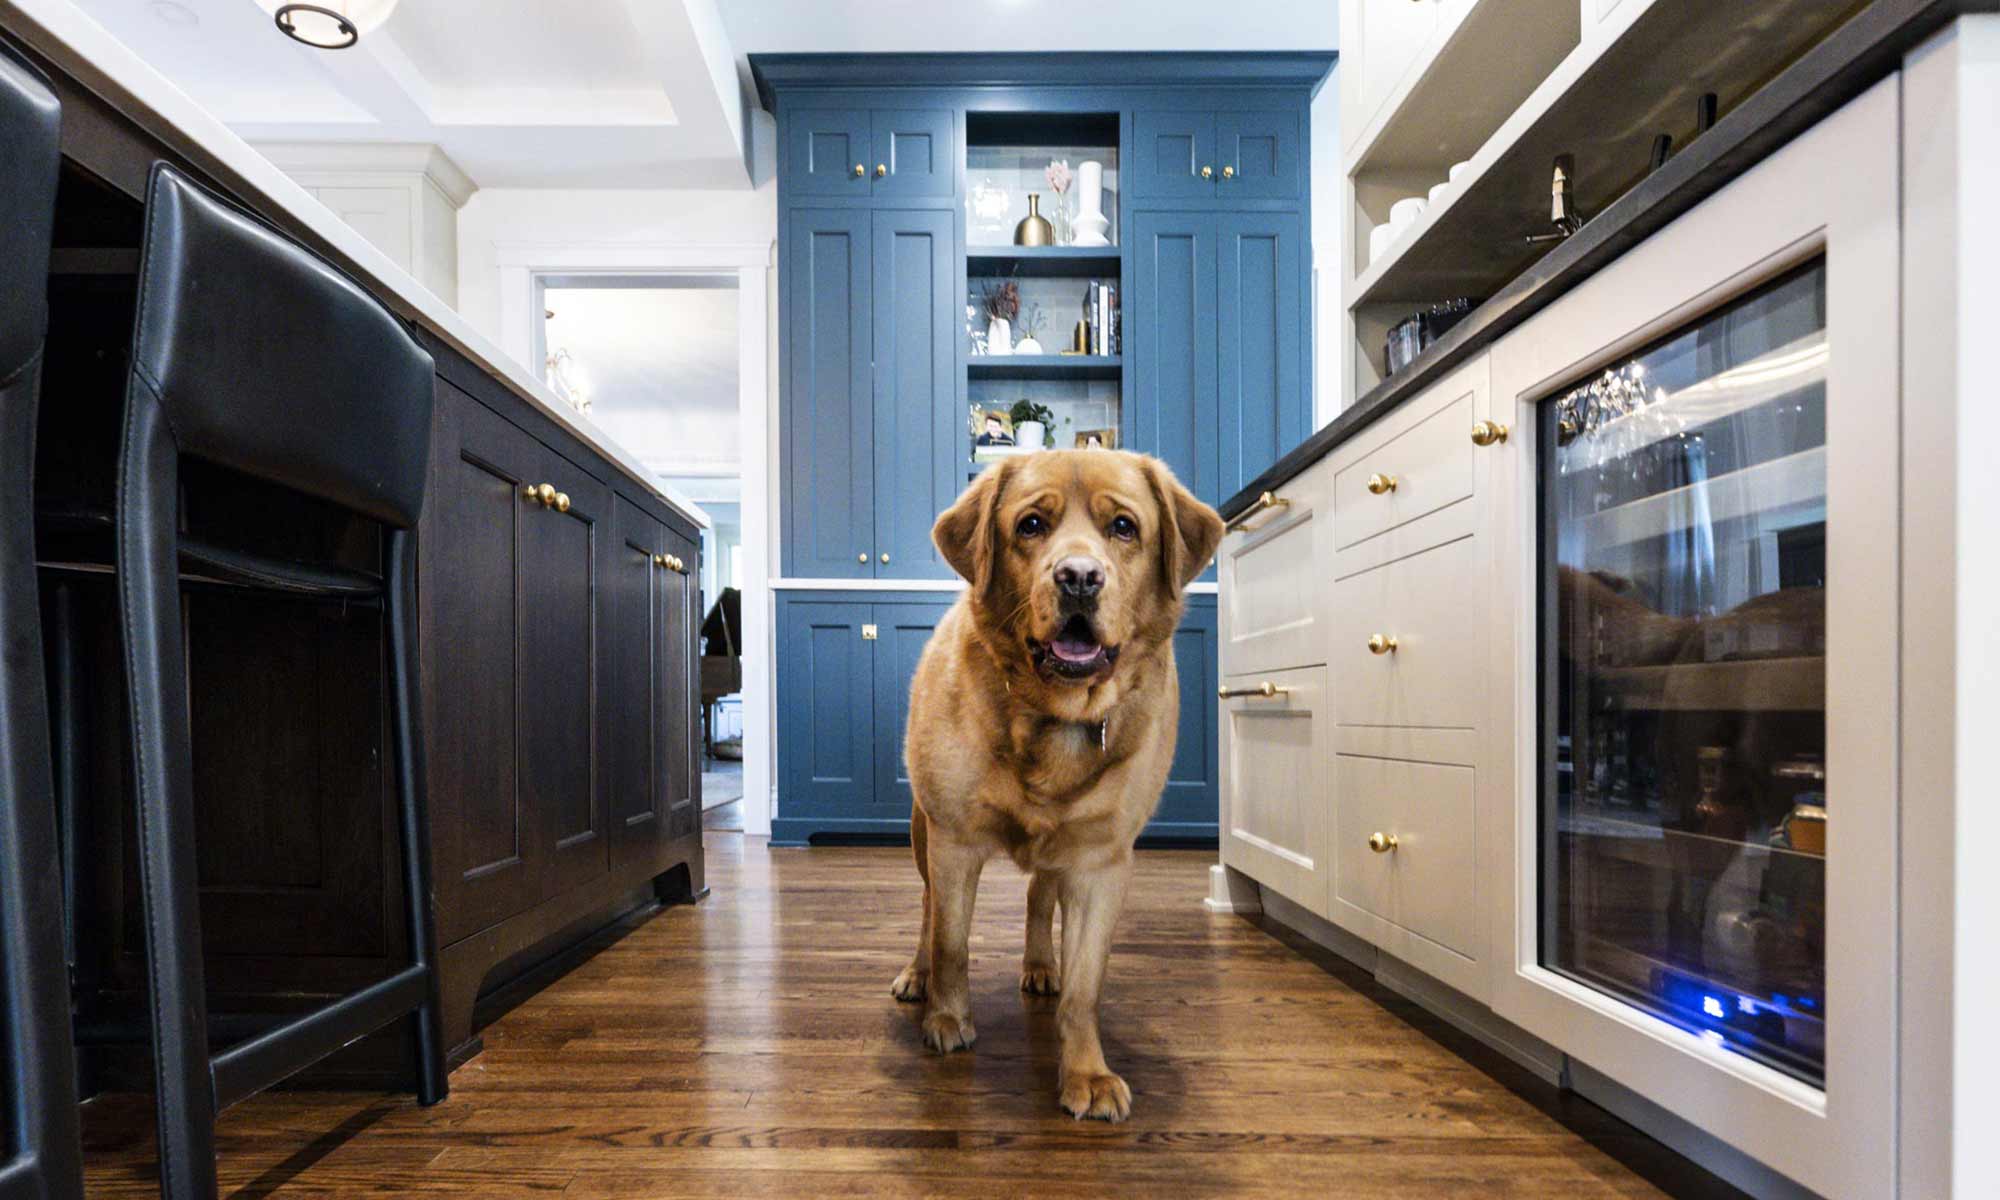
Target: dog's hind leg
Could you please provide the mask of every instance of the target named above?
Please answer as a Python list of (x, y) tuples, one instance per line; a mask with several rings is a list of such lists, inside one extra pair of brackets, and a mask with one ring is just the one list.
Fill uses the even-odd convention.
[(1020, 985), (1023, 992), (1040, 995), (1056, 995), (1060, 989), (1053, 926), (1060, 889), (1060, 877), (1052, 871), (1038, 870), (1032, 874), (1028, 892), (1025, 948)]
[(892, 982), (891, 993), (897, 1000), (907, 1002), (922, 1002), (927, 996), (931, 967), (931, 949), (933, 922), (933, 898), (927, 854), (927, 819), (920, 805), (913, 803), (910, 827), (913, 855), (920, 875), (924, 881), (921, 928), (918, 946), (912, 961)]

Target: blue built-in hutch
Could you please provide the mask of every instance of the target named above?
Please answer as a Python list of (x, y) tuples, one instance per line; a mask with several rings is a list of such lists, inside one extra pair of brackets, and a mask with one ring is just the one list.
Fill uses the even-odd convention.
[[(1157, 455), (1211, 505), (1235, 493), (1311, 432), (1309, 104), (1335, 61), (1332, 53), (757, 55), (750, 60), (763, 105), (777, 116), (781, 338), (781, 570), (776, 603), (778, 788), (773, 845), (836, 836), (906, 836), (911, 798), (900, 751), (909, 682), (921, 647), (953, 598), (954, 576), (928, 537), (935, 517), (987, 463), (976, 460), (972, 414), (1030, 399), (1055, 413), (1052, 445), (1113, 429), (1118, 445)], [(1177, 645), (1183, 712), (1174, 768), (1149, 837), (1214, 840), (1219, 792), (1216, 697), (1219, 626), (1212, 583), (1197, 584)], [(1053, 159), (1102, 163), (1106, 245), (1014, 246), (1013, 234), (1034, 192), (1052, 220), (1056, 199), (1043, 173)], [(982, 296), (1010, 279), (1022, 298), (1013, 338), (1033, 332), (1043, 354), (989, 354)], [(1097, 284), (1117, 289), (1117, 342), (1071, 355), (1073, 330)]]

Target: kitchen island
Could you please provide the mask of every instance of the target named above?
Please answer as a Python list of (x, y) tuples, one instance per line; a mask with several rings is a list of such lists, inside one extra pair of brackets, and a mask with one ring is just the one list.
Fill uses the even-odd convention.
[[(475, 1011), (482, 998), (514, 996), (559, 972), (592, 935), (658, 906), (703, 895), (696, 688), (700, 534), (708, 519), (446, 306), (73, 5), (23, 0), (0, 4), (0, 34), (45, 70), (61, 100), (63, 155), (36, 480), (38, 525), (57, 511), (108, 511), (149, 170), (157, 160), (177, 166), (332, 263), (413, 327), (438, 372), (427, 503), (418, 530), (422, 709), (446, 1045), (454, 1065), (478, 1051)], [(191, 589), (185, 606), (192, 679), (204, 942), (221, 1042), (373, 981), (406, 962), (387, 745), (385, 642), (375, 612)], [(79, 1039), (90, 1045), (139, 1011), (145, 976), (131, 832), (115, 600), (107, 577), (67, 568), (43, 573), (44, 624), (59, 713), (56, 744)], [(370, 524), (226, 472), (189, 470), (182, 505), (184, 522), (280, 553), (366, 564), (381, 533)], [(317, 1076), (374, 1082), (401, 1069), (400, 1027), (330, 1059)], [(143, 1075), (143, 1063), (107, 1045), (86, 1057), (87, 1078), (103, 1087)]]

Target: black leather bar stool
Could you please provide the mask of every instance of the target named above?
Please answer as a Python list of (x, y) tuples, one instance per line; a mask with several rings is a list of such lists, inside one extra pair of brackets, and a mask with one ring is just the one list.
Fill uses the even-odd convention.
[(0, 43), (0, 262), (0, 1085), (0, 1116), (0, 1200), (82, 1196), (82, 1186), (67, 968), (62, 939), (62, 889), (34, 545), (32, 483), (38, 388), (47, 313), (46, 293), (59, 167), (60, 103), (39, 73)]
[[(405, 1015), (413, 1015), (418, 1050), (420, 1103), (433, 1104), (445, 1096), (420, 736), (414, 534), (424, 495), (435, 381), (433, 360), (397, 319), (351, 281), (297, 245), (159, 164), (149, 187), (115, 518), (119, 603), (124, 639), (158, 1101), (161, 1190), (172, 1198), (215, 1195), (214, 1115)], [(182, 456), (205, 460), (370, 517), (387, 528), (379, 590), (389, 645), (389, 699), (412, 965), (371, 986), (213, 1055), (209, 1048), (197, 884), (188, 677), (182, 637), (178, 479)], [(224, 550), (220, 563), (233, 583), (282, 592), (324, 594), (325, 572)], [(342, 577), (331, 582), (359, 591), (368, 581)]]

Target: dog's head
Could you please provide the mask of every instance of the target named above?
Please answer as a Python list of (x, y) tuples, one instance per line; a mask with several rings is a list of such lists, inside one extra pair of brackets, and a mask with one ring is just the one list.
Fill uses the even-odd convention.
[(1159, 460), (1129, 452), (1071, 450), (1029, 454), (1003, 460), (983, 473), (936, 523), (932, 537), (947, 560), (970, 585), (983, 636), (1002, 655), (1018, 653), (1046, 683), (1087, 685), (1108, 678), (1134, 648), (1149, 651), (1170, 639), (1182, 615), (1184, 588), (1205, 568), (1223, 535), (1223, 523), (1212, 508), (1197, 500)]

